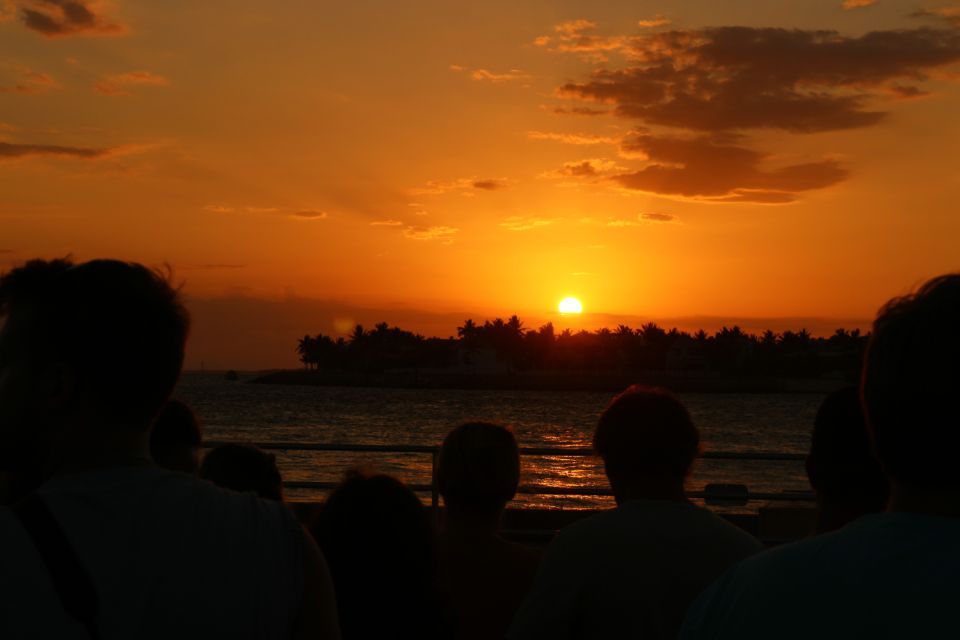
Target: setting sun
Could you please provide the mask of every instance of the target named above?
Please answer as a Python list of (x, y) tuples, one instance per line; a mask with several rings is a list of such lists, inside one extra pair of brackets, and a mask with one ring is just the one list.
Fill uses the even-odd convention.
[(559, 312), (565, 314), (578, 314), (582, 312), (582, 304), (577, 298), (569, 297), (561, 301), (558, 306)]

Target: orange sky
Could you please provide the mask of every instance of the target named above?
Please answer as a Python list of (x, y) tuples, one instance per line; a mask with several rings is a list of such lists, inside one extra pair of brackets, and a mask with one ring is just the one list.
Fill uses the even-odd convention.
[(960, 126), (960, 5), (905, 1), (829, 1), (519, 2), (349, 2), (0, 0), (0, 263), (8, 266), (35, 256), (115, 257), (174, 266), (198, 319), (189, 366), (266, 367), (296, 362), (285, 346), (307, 331), (332, 332), (336, 321), (381, 319), (430, 334), (454, 334), (459, 317), (517, 313), (534, 323), (550, 319), (558, 301), (569, 294), (580, 298), (594, 325), (623, 318), (690, 322), (691, 316), (780, 324), (868, 320), (882, 301), (935, 274), (960, 268)]

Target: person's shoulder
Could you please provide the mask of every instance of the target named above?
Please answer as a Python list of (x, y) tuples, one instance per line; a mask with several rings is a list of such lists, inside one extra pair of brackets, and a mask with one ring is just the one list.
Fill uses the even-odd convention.
[(696, 524), (695, 530), (719, 543), (739, 548), (747, 554), (752, 554), (762, 550), (763, 546), (758, 539), (729, 520), (717, 514), (706, 508), (694, 505), (689, 505), (691, 518)]
[(611, 530), (620, 529), (625, 522), (631, 519), (622, 508), (618, 507), (596, 513), (576, 521), (562, 528), (558, 533), (557, 538), (569, 542), (603, 537)]

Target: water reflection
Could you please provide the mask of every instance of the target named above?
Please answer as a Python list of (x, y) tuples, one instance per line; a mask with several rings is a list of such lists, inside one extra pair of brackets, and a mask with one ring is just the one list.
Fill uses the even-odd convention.
[[(204, 422), (207, 440), (437, 446), (450, 428), (474, 417), (511, 424), (522, 447), (590, 447), (595, 422), (612, 394), (588, 392), (518, 392), (382, 389), (256, 385), (225, 382), (217, 375), (186, 374), (176, 394), (194, 407)], [(806, 453), (813, 418), (822, 396), (779, 394), (685, 394), (680, 396), (700, 429), (706, 450)], [(395, 475), (408, 484), (430, 484), (432, 467), (430, 454), (363, 452), (276, 451), (278, 463), (287, 481), (338, 482), (348, 467), (360, 466)], [(700, 491), (707, 483), (744, 483), (753, 491), (771, 492), (808, 489), (802, 463), (793, 461), (700, 460), (687, 488)], [(593, 456), (524, 456), (521, 483), (566, 490), (607, 486), (601, 462)], [(610, 507), (612, 498), (596, 496), (519, 496), (516, 501), (523, 506), (553, 508)], [(294, 500), (317, 500), (317, 490), (289, 489), (288, 496)]]

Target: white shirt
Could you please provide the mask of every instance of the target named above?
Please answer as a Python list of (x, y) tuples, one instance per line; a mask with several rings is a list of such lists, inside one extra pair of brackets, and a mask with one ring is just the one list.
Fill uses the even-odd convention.
[(687, 640), (709, 638), (868, 638), (960, 638), (960, 617), (956, 611), (960, 598), (960, 519), (904, 513), (885, 513), (865, 516), (837, 531), (775, 549), (740, 563), (702, 595), (690, 609), (680, 637)]
[(705, 509), (681, 501), (631, 500), (615, 509), (590, 517), (563, 530), (548, 548), (532, 591), (514, 621), (507, 637), (512, 639), (543, 638), (675, 638), (687, 607), (702, 590), (734, 563), (760, 550), (761, 544), (751, 536)]
[(184, 473), (154, 468), (122, 468), (60, 476), (44, 484), (38, 491), (63, 529), (95, 585), (100, 604), (99, 628), (102, 639), (289, 638), (302, 602), (304, 569), (301, 527), (285, 505), (260, 500), (253, 495), (226, 491)]

